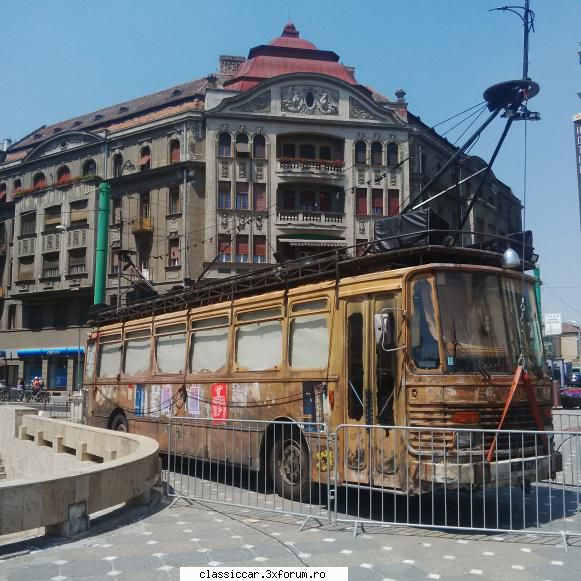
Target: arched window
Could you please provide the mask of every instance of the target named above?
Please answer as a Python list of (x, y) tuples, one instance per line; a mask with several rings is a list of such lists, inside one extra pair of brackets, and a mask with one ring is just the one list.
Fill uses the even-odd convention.
[(372, 143), (371, 148), (371, 165), (382, 165), (382, 144), (376, 141)]
[(19, 179), (15, 179), (13, 183), (13, 193), (15, 193), (19, 192), (22, 188), (21, 180)]
[(96, 162), (92, 159), (87, 159), (84, 163), (82, 169), (82, 176), (85, 177), (91, 176), (95, 176), (97, 175), (97, 171)]
[(387, 147), (387, 165), (397, 165), (399, 161), (399, 146), (395, 143), (389, 143)]
[(264, 135), (256, 135), (253, 140), (253, 158), (266, 158), (266, 143)]
[(219, 134), (218, 145), (218, 156), (223, 157), (231, 157), (231, 137), (229, 133), (224, 131)]
[(140, 171), (148, 171), (151, 167), (151, 152), (149, 146), (145, 146), (141, 148), (139, 162), (139, 167)]
[(64, 166), (59, 167), (57, 171), (57, 184), (65, 184), (71, 181), (71, 174), (70, 170), (68, 166), (64, 165)]
[(122, 176), (123, 166), (123, 158), (122, 154), (118, 153), (114, 155), (113, 160), (113, 176), (116, 177), (120, 177)]
[(181, 159), (180, 142), (176, 138), (170, 142), (169, 150), (170, 158), (170, 164), (180, 163)]
[(236, 137), (236, 157), (247, 157), (249, 154), (249, 136), (245, 133), (239, 133)]
[(365, 164), (367, 155), (367, 147), (365, 141), (358, 141), (355, 145), (355, 163), (360, 164)]
[(45, 188), (46, 186), (46, 178), (44, 174), (45, 173), (39, 172), (34, 175), (33, 180), (33, 188), (40, 189)]

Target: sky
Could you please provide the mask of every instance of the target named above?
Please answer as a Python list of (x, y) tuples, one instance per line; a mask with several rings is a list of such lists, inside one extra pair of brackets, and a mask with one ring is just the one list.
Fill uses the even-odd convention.
[[(279, 36), (289, 16), (304, 37), (322, 49), (336, 51), (345, 65), (355, 66), (357, 80), (391, 97), (399, 87), (405, 89), (410, 110), (431, 126), (481, 101), (483, 92), (489, 85), (522, 76), (522, 22), (515, 14), (488, 11), (504, 3), (491, 0), (341, 0), (292, 0), (203, 1), (193, 0), (0, 0), (2, 52), (0, 56), (0, 138), (18, 139), (42, 125), (53, 123), (204, 76), (216, 70), (219, 54), (247, 55), (250, 48)], [(581, 67), (576, 52), (581, 46), (581, 3), (577, 0), (531, 0), (537, 23), (530, 40), (529, 75), (542, 86), (540, 94), (529, 103), (529, 109), (541, 112), (542, 121), (527, 123), (525, 180), (525, 123), (515, 123), (494, 166), (495, 175), (510, 186), (521, 200), (526, 196), (525, 225), (534, 232), (543, 282), (542, 303), (543, 313), (562, 313), (563, 320), (581, 321), (581, 235), (572, 116), (581, 111)], [(498, 118), (471, 152), (488, 160), (505, 122)]]

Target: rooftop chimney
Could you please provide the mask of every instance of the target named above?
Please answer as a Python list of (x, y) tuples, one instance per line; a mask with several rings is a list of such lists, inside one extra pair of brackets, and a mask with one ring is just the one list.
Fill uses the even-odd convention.
[(12, 140), (7, 138), (5, 139), (3, 139), (0, 143), (0, 151), (2, 151), (4, 152), (8, 150), (12, 143)]
[(241, 56), (220, 55), (219, 60), (219, 70), (221, 74), (234, 76), (238, 71), (242, 63), (246, 62), (246, 58)]

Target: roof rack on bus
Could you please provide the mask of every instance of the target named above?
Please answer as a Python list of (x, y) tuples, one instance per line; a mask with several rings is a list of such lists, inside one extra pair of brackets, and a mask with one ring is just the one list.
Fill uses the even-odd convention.
[[(447, 246), (451, 231), (423, 229), (420, 239), (417, 231), (405, 233), (400, 230), (398, 235), (348, 247), (329, 250), (304, 258), (267, 266), (227, 278), (200, 282), (194, 286), (172, 291), (158, 297), (137, 301), (120, 308), (105, 308), (97, 304), (89, 315), (89, 324), (98, 325), (124, 321), (233, 300), (239, 298), (276, 290), (286, 290), (308, 283), (335, 280), (337, 285), (342, 277), (433, 263), (475, 264), (500, 267), (502, 263), (502, 253), (508, 247), (517, 245), (507, 237), (480, 234), (481, 242), (465, 247)], [(534, 264), (525, 254), (525, 269), (533, 268)], [(472, 237), (472, 233), (465, 231), (461, 233)], [(519, 235), (514, 234), (511, 239), (518, 240)]]

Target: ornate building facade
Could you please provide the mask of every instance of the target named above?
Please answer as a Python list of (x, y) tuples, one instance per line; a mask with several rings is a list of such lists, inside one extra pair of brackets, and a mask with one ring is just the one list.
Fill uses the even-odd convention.
[[(203, 273), (206, 278), (227, 276), (272, 262), (296, 258), (333, 248), (344, 248), (371, 240), (376, 219), (399, 212), (454, 151), (454, 147), (410, 113), (402, 89), (391, 100), (357, 81), (353, 69), (340, 64), (338, 54), (314, 47), (289, 22), (276, 40), (250, 49), (248, 57), (220, 56), (219, 70), (204, 78), (53, 125), (43, 126), (0, 152), (0, 356), (0, 375), (10, 383), (42, 374), (51, 390), (70, 391), (81, 382), (77, 369), (85, 334), (84, 322), (92, 297), (98, 183), (106, 179), (112, 187), (107, 298), (109, 304), (121, 304), (152, 292), (162, 293), (174, 287), (189, 284)], [(505, 184), (491, 176), (468, 224), (476, 232), (504, 234), (520, 230), (520, 203)], [(431, 205), (455, 228), (472, 195), (475, 183), (471, 180)], [(467, 156), (436, 185), (442, 190), (482, 167), (482, 160)]]

